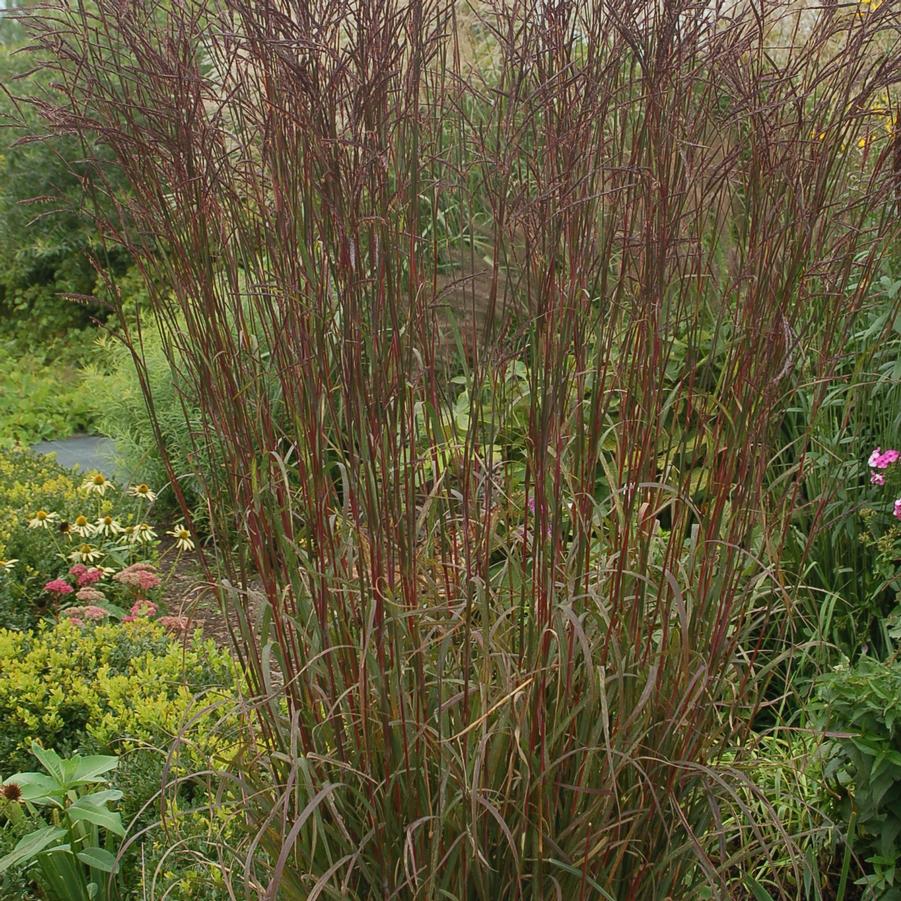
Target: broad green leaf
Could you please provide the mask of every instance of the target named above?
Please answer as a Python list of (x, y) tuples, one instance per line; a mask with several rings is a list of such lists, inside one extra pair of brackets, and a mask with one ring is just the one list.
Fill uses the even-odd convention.
[(116, 864), (116, 859), (114, 854), (107, 850), (99, 847), (89, 847), (78, 853), (77, 856), (80, 861), (90, 867), (108, 873), (112, 873)]
[(44, 774), (26, 772), (28, 773), (18, 773), (6, 780), (6, 784), (15, 784), (21, 789), (23, 800), (39, 804), (43, 798), (51, 799), (53, 795), (61, 796), (65, 791), (55, 779)]
[(104, 805), (110, 802), (121, 800), (123, 796), (123, 791), (112, 789), (105, 789), (85, 795), (80, 800), (86, 801), (93, 805), (97, 806)]
[(80, 799), (69, 807), (67, 813), (70, 818), (77, 821), (85, 821), (104, 828), (117, 835), (124, 836), (125, 832), (119, 813), (110, 811), (102, 806), (92, 804), (84, 799)]
[(52, 826), (47, 826), (30, 833), (22, 838), (11, 852), (0, 860), (0, 873), (4, 872), (10, 868), (29, 860), (66, 835), (66, 830), (60, 827)]
[(76, 782), (83, 783), (97, 781), (104, 774), (118, 768), (118, 758), (114, 756), (98, 756), (76, 757), (66, 762), (73, 764), (72, 771), (72, 779)]
[(31, 746), (32, 753), (52, 777), (62, 784), (64, 775), (63, 760), (51, 749), (44, 749), (34, 741)]

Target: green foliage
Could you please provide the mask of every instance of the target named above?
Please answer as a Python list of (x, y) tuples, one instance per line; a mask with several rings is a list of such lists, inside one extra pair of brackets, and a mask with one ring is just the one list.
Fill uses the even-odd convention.
[[(185, 643), (170, 637), (155, 623), (140, 620), (129, 623), (78, 627), (67, 622), (18, 633), (0, 630), (0, 719), (5, 724), (0, 736), (0, 773), (22, 768), (34, 740), (61, 753), (123, 751), (134, 747), (167, 745), (198, 709), (197, 694), (211, 688), (232, 686), (233, 665), (229, 656), (196, 635)], [(209, 732), (216, 718), (213, 713), (191, 725), (191, 742), (185, 760), (193, 760), (199, 768), (208, 765), (218, 745)]]
[(31, 350), (10, 338), (0, 340), (0, 349), (7, 363), (0, 369), (0, 448), (66, 437), (74, 433), (90, 431), (95, 420), (92, 400), (81, 385), (81, 374), (77, 367), (78, 356), (83, 353), (82, 346), (91, 340), (87, 332), (75, 332), (66, 343), (55, 341), (44, 350)]
[[(157, 443), (151, 415), (148, 410), (131, 354), (124, 345), (111, 341), (100, 342), (91, 363), (85, 367), (85, 389), (92, 398), (97, 414), (98, 429), (116, 441), (119, 468), (133, 480), (146, 481), (153, 485), (164, 486), (169, 481), (164, 461)], [(154, 412), (165, 448), (189, 505), (197, 509), (201, 504), (199, 468), (208, 465), (205, 456), (196, 454), (195, 441), (202, 441), (201, 416), (189, 388), (177, 380), (157, 334), (149, 331), (144, 337), (144, 365), (154, 401)], [(159, 501), (171, 505), (175, 500), (170, 492), (164, 492)]]
[(14, 867), (37, 867), (48, 898), (52, 901), (110, 901), (120, 896), (115, 878), (117, 840), (125, 834), (120, 814), (110, 810), (108, 805), (121, 799), (122, 792), (112, 789), (97, 789), (97, 785), (108, 785), (106, 775), (118, 767), (118, 758), (110, 756), (73, 757), (63, 760), (54, 751), (33, 743), (31, 750), (46, 772), (20, 772), (9, 777), (5, 784), (16, 786), (22, 800), (6, 801), (5, 812), (11, 819), (17, 815), (16, 805), (22, 803), (35, 814), (35, 808), (47, 808), (47, 813), (37, 818), (39, 826), (23, 836), (13, 851), (0, 860), (0, 875)]
[(897, 901), (901, 896), (901, 660), (878, 661), (864, 656), (853, 666), (844, 665), (821, 679), (818, 692), (818, 708), (823, 727), (833, 733), (843, 733), (830, 739), (824, 777), (836, 788), (838, 808), (846, 824), (857, 824), (852, 847), (866, 865), (866, 871), (858, 883), (867, 887), (868, 896), (886, 901)]
[[(112, 273), (121, 274), (128, 268), (125, 256), (120, 252), (108, 257), (98, 238), (92, 218), (86, 214), (84, 187), (89, 173), (79, 161), (97, 148), (86, 148), (78, 139), (69, 136), (23, 143), (21, 139), (46, 132), (37, 111), (26, 102), (13, 101), (6, 92), (0, 92), (0, 161), (0, 325), (5, 333), (13, 333), (30, 346), (38, 346), (46, 337), (89, 324), (92, 317), (107, 315), (105, 307), (96, 302), (77, 304), (63, 298), (63, 294), (104, 297), (106, 293), (93, 263), (97, 259)], [(0, 80), (19, 98), (39, 97), (45, 93), (49, 80), (47, 71), (27, 59), (14, 41), (0, 45)]]
[(887, 293), (884, 277), (860, 326), (844, 349), (835, 381), (817, 405), (816, 384), (803, 382), (792, 390), (782, 424), (784, 445), (770, 469), (774, 494), (783, 490), (786, 474), (804, 467), (804, 490), (793, 498), (792, 522), (783, 550), (783, 564), (797, 579), (797, 644), (811, 643), (806, 652), (797, 654), (794, 668), (808, 677), (835, 664), (843, 655), (854, 656), (863, 646), (882, 656), (890, 652), (892, 644), (885, 634), (884, 621), (896, 606), (897, 583), (886, 550), (885, 534), (891, 531), (893, 498), (900, 496), (871, 483), (867, 460), (875, 446), (892, 447), (901, 433), (901, 316), (895, 295)]

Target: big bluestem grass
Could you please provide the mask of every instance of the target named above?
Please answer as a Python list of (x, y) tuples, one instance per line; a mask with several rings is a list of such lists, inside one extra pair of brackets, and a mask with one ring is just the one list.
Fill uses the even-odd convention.
[[(30, 18), (36, 46), (56, 69), (56, 92), (40, 102), (49, 126), (110, 150), (131, 189), (103, 232), (128, 248), (147, 277), (152, 323), (121, 323), (141, 378), (143, 328), (157, 328), (191, 418), (187, 425), (216, 554), (207, 559), (257, 702), (260, 755), (238, 774), (252, 837), (245, 847), (247, 882), (268, 898), (662, 898), (728, 892), (737, 871), (793, 847), (774, 813), (766, 829), (757, 824), (740, 765), (794, 608), (780, 556), (803, 485), (805, 436), (774, 490), (770, 476), (787, 407), (799, 384), (821, 405), (896, 220), (898, 132), (892, 114), (901, 66), (895, 5), (800, 12), (784, 2), (701, 7), (685, 2), (553, 3), (487, 2), (463, 9), (441, 0), (102, 1), (55, 6)], [(787, 883), (801, 886), (801, 857), (789, 855)]]

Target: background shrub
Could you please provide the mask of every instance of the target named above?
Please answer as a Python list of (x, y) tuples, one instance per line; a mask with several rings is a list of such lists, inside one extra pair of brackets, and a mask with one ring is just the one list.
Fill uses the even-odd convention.
[(836, 794), (838, 811), (849, 829), (849, 839), (855, 853), (866, 865), (857, 883), (867, 888), (867, 896), (892, 901), (901, 898), (901, 660), (896, 656), (884, 662), (865, 656), (853, 665), (845, 664), (821, 678), (818, 694), (818, 707), (821, 725), (830, 732), (839, 733), (827, 743), (828, 760), (824, 769), (824, 775)]

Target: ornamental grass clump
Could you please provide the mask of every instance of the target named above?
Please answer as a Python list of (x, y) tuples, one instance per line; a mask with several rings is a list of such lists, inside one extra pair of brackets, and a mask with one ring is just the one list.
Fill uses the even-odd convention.
[(105, 150), (88, 184), (101, 197), (114, 167), (132, 189), (102, 232), (129, 250), (148, 281), (149, 320), (121, 319), (163, 455), (167, 453), (143, 356), (145, 334), (158, 329), (185, 412), (184, 431), (217, 557), (204, 553), (256, 700), (259, 753), (230, 779), (249, 829), (236, 879), (268, 898), (667, 898), (749, 891), (731, 884), (778, 853), (778, 879), (800, 886), (802, 858), (777, 820), (758, 830), (740, 768), (792, 610), (780, 553), (803, 482), (804, 441), (773, 492), (767, 488), (786, 403), (799, 384), (824, 397), (898, 217), (897, 118), (901, 58), (896, 5), (799, 11), (783, 0), (702, 8), (688, 2), (556, 3), (333, 0), (186, 0), (161, 7), (146, 0), (101, 0), (91, 7), (61, 3), (30, 18), (37, 50), (54, 70), (54, 87), (39, 103), (50, 128)]

